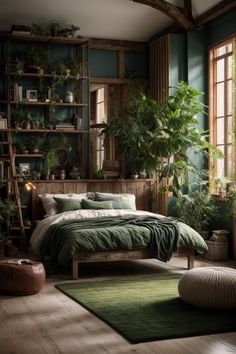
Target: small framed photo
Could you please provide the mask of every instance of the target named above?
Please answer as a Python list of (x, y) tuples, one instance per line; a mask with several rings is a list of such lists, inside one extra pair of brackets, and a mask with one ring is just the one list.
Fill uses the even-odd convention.
[(19, 167), (20, 175), (24, 176), (25, 177), (29, 177), (30, 175), (30, 163), (19, 163)]
[(28, 101), (37, 102), (38, 100), (37, 90), (26, 90), (26, 98)]

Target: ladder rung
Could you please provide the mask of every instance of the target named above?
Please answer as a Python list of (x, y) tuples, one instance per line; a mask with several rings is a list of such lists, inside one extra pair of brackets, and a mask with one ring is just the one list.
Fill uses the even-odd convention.
[(1, 141), (0, 144), (3, 145), (9, 145), (9, 142), (7, 141)]

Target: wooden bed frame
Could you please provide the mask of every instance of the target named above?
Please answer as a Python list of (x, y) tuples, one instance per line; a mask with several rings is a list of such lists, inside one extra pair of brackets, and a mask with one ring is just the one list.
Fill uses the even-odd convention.
[[(73, 256), (72, 265), (72, 272), (74, 280), (78, 279), (79, 272), (78, 271), (79, 267), (79, 263), (86, 262), (92, 262), (111, 261), (134, 260), (147, 259), (151, 259), (147, 248), (144, 249), (136, 250), (131, 251), (123, 250), (104, 252), (81, 252)], [(187, 268), (190, 269), (194, 267), (194, 249), (189, 248), (180, 248), (176, 251), (180, 255), (187, 256)]]
[[(130, 251), (131, 250), (121, 250), (102, 252), (80, 252), (74, 255), (72, 261), (72, 269), (73, 279), (78, 279), (79, 270), (79, 263), (86, 262), (116, 261), (129, 260), (151, 259), (147, 248), (143, 249)], [(52, 190), (51, 184), (47, 182), (41, 183), (38, 185), (36, 191), (32, 191), (32, 212), (33, 226), (38, 218), (39, 209), (41, 209), (38, 194), (43, 193), (77, 193), (91, 191), (91, 185), (92, 181), (90, 179), (89, 184), (89, 191), (87, 187), (80, 188), (84, 183), (84, 181), (78, 182), (69, 182), (70, 184), (64, 182), (54, 183)], [(130, 185), (130, 181), (122, 182), (122, 193), (131, 193), (138, 195), (139, 201), (138, 209), (143, 210), (148, 210), (144, 207), (148, 204), (146, 198), (142, 203), (140, 197), (140, 190), (136, 187), (142, 185), (142, 191), (146, 190), (147, 188), (145, 181), (141, 182), (141, 181), (135, 183), (132, 180)], [(187, 268), (190, 269), (194, 267), (194, 250), (190, 248), (179, 248), (177, 251), (178, 255), (187, 257)], [(113, 193), (119, 191), (113, 189), (108, 185), (112, 182), (108, 181), (103, 183), (95, 181), (94, 190), (101, 192), (109, 192), (109, 190), (103, 188), (103, 186), (108, 186)], [(112, 185), (118, 183), (118, 184), (122, 181), (113, 181)], [(123, 188), (125, 184), (128, 185), (127, 190)], [(145, 195), (148, 193), (142, 193)]]

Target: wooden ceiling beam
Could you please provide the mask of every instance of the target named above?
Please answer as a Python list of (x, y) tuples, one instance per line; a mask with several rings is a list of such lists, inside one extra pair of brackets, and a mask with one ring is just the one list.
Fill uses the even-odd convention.
[(231, 10), (236, 7), (236, 0), (224, 0), (222, 1), (213, 7), (197, 18), (195, 22), (198, 27), (205, 24), (206, 23), (227, 12), (227, 11)]
[[(149, 6), (158, 10), (162, 12), (173, 19), (175, 23), (177, 23), (180, 27), (186, 29), (184, 30), (189, 30), (194, 29), (195, 25), (193, 20), (188, 17), (184, 12), (177, 7), (166, 1), (162, 0), (131, 0), (131, 1)], [(188, 4), (188, 10), (189, 8), (189, 1), (185, 2)]]
[(192, 0), (184, 0), (184, 12), (187, 17), (192, 20), (193, 23), (194, 21), (192, 14)]

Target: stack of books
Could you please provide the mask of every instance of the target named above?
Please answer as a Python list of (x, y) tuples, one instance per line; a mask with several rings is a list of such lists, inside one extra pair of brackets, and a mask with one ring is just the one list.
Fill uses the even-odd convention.
[(218, 242), (227, 242), (228, 240), (227, 234), (230, 233), (226, 230), (214, 230), (213, 233), (212, 237), (210, 239), (211, 241)]
[(19, 85), (16, 82), (10, 89), (10, 100), (17, 103), (22, 101), (23, 97), (23, 86)]
[(73, 130), (75, 129), (75, 125), (74, 125), (71, 123), (58, 123), (60, 124), (56, 124), (55, 127), (56, 130)]

